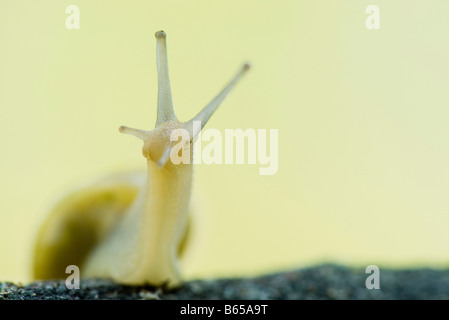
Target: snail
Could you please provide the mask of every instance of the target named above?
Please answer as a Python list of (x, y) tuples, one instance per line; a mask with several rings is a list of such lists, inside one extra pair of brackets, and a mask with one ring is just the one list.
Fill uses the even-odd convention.
[[(109, 278), (120, 284), (165, 286), (171, 288), (179, 286), (183, 281), (178, 261), (182, 256), (188, 243), (188, 236), (190, 231), (189, 208), (191, 189), (193, 161), (176, 163), (172, 160), (172, 156), (181, 151), (174, 148), (178, 141), (172, 141), (171, 136), (174, 130), (183, 129), (191, 135), (187, 143), (189, 148), (182, 147), (182, 151), (189, 150), (188, 157), (193, 158), (193, 145), (196, 137), (223, 100), (249, 68), (249, 64), (244, 64), (222, 91), (193, 118), (186, 122), (180, 122), (174, 112), (168, 70), (166, 36), (164, 31), (156, 31), (158, 87), (157, 116), (155, 129), (148, 131), (121, 126), (118, 131), (137, 137), (143, 141), (142, 155), (147, 159), (147, 174), (135, 173), (116, 174), (79, 189), (64, 198), (55, 206), (47, 219), (39, 230), (34, 249), (33, 268), (34, 279), (51, 279), (66, 278), (65, 269), (70, 265), (79, 266), (82, 278)], [(200, 128), (195, 129), (194, 121), (200, 121)]]

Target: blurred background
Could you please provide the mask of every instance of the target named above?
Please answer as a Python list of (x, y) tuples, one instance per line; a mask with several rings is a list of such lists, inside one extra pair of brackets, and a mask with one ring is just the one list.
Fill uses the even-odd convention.
[[(274, 176), (259, 176), (259, 165), (199, 165), (195, 167), (193, 193), (196, 245), (184, 267), (186, 278), (254, 275), (328, 262), (359, 266), (372, 264), (392, 267), (447, 266), (449, 259), (449, 89), (449, 42), (447, 38), (449, 1), (352, 0), (340, 1), (252, 1), (246, 0), (192, 1), (40, 0), (1, 0), (0, 5), (0, 195), (0, 280), (28, 282), (30, 277), (33, 242), (52, 205), (76, 186), (114, 172), (146, 168), (139, 140), (117, 133), (120, 125), (152, 130), (156, 116), (157, 86), (155, 30), (166, 30), (173, 97), (178, 119), (189, 120), (219, 91), (243, 62), (250, 61), (253, 68), (225, 101), (206, 128), (279, 129), (279, 170)], [(368, 30), (365, 25), (367, 6), (373, 4), (380, 8), (380, 30)], [(65, 25), (68, 5), (77, 5), (80, 11), (80, 30), (68, 30)]]

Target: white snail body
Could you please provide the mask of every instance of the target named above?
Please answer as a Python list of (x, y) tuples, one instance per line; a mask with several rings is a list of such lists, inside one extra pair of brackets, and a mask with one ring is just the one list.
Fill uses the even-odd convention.
[(178, 260), (185, 247), (189, 228), (189, 205), (191, 189), (193, 162), (176, 164), (171, 161), (171, 153), (177, 141), (171, 141), (170, 137), (174, 129), (183, 129), (190, 133), (190, 160), (193, 155), (193, 143), (198, 132), (194, 132), (193, 121), (201, 121), (201, 129), (206, 123), (212, 114), (249, 67), (246, 63), (230, 82), (213, 100), (190, 121), (181, 122), (176, 118), (173, 108), (168, 70), (166, 43), (166, 35), (162, 30), (156, 33), (157, 45), (158, 93), (157, 121), (155, 129), (147, 131), (120, 126), (120, 132), (133, 135), (144, 141), (142, 152), (147, 161), (147, 175), (133, 174), (118, 174), (75, 192), (66, 198), (57, 205), (40, 231), (35, 248), (33, 271), (36, 279), (62, 278), (67, 276), (65, 270), (68, 265), (78, 265), (83, 277), (99, 277), (110, 278), (120, 283), (134, 285), (150, 284), (155, 286), (166, 285), (170, 287), (178, 286), (182, 281)]

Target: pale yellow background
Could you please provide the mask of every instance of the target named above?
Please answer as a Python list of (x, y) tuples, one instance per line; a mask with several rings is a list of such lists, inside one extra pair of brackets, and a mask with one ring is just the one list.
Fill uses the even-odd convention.
[[(332, 261), (353, 265), (408, 266), (446, 266), (449, 259), (449, 25), (447, 1), (348, 1), (255, 1), (233, 0), (220, 1), (2, 0), (0, 4), (0, 201), (0, 280), (28, 281), (33, 240), (52, 203), (76, 185), (112, 172), (145, 167), (139, 140), (117, 133), (120, 125), (151, 129), (155, 123), (157, 87), (154, 31), (164, 29), (167, 33), (170, 73), (176, 111), (180, 119), (187, 120), (210, 100), (244, 61), (250, 61), (254, 67), (208, 123), (210, 128), (279, 128), (279, 170), (275, 176), (259, 176), (259, 165), (202, 165), (195, 168), (194, 197), (199, 220), (197, 248), (184, 270), (187, 277), (250, 275)], [(365, 28), (365, 7), (372, 3), (381, 9), (381, 30), (370, 31)], [(78, 4), (81, 14), (81, 29), (70, 31), (65, 28), (65, 7)]]

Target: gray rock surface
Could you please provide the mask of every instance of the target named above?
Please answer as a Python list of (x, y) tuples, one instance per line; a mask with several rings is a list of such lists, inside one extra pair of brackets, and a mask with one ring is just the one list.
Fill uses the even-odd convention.
[(370, 275), (360, 268), (351, 268), (338, 265), (326, 264), (313, 267), (250, 278), (198, 280), (187, 282), (180, 288), (172, 291), (159, 290), (148, 286), (136, 287), (119, 285), (111, 281), (102, 279), (91, 279), (81, 280), (81, 288), (77, 290), (71, 290), (67, 289), (63, 280), (51, 281), (39, 281), (24, 286), (7, 282), (0, 282), (0, 300), (32, 300), (115, 299), (234, 299), (240, 300), (255, 299), (360, 299), (449, 299), (449, 270), (425, 269), (412, 269), (404, 270), (380, 269), (380, 289), (368, 290), (365, 285), (365, 280)]

